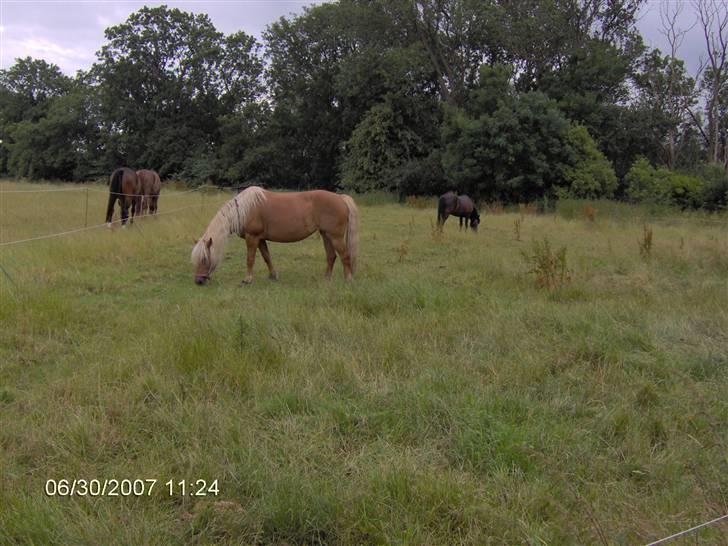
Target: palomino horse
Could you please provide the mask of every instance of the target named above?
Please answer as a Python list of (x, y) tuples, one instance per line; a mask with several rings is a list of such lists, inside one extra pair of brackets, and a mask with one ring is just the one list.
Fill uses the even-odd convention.
[(447, 192), (440, 197), (438, 203), (438, 216), (437, 218), (438, 226), (442, 227), (449, 215), (460, 217), (460, 229), (462, 229), (464, 220), (466, 229), (468, 226), (475, 232), (480, 222), (480, 216), (471, 198), (466, 195), (459, 196), (452, 192)]
[(136, 171), (137, 177), (139, 178), (141, 189), (141, 204), (140, 215), (149, 214), (156, 214), (159, 195), (161, 190), (161, 181), (157, 171), (143, 169)]
[(351, 197), (320, 190), (301, 192), (272, 192), (253, 186), (242, 191), (222, 206), (208, 226), (203, 236), (193, 248), (191, 258), (195, 268), (195, 281), (199, 286), (205, 283), (222, 260), (227, 237), (234, 233), (245, 239), (247, 250), (247, 273), (242, 283), (249, 284), (252, 280), (252, 273), (256, 252), (258, 248), (269, 269), (269, 278), (277, 280), (278, 274), (273, 266), (266, 241), (287, 243), (301, 241), (317, 231), (321, 234), (327, 259), (326, 279), (330, 279), (337, 253), (341, 258), (346, 280), (351, 280), (354, 273), (358, 243), (358, 210)]
[(122, 167), (113, 172), (110, 179), (110, 190), (106, 218), (107, 226), (111, 227), (114, 210), (114, 206), (117, 199), (119, 200), (121, 208), (121, 220), (122, 226), (125, 226), (127, 221), (129, 208), (131, 207), (131, 224), (135, 215), (139, 211), (140, 203), (140, 191), (141, 187), (136, 172), (130, 168)]

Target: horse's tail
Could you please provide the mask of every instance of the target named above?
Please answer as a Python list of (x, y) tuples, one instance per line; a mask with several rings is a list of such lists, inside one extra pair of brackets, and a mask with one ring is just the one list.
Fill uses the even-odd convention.
[(356, 268), (356, 260), (358, 248), (358, 243), (359, 213), (354, 201), (350, 196), (342, 195), (342, 197), (348, 209), (348, 221), (346, 235), (347, 252), (349, 256), (352, 272), (355, 272)]
[(446, 206), (446, 200), (442, 197), (440, 197), (438, 201), (437, 220), (437, 224), (440, 225), (444, 223), (444, 219)]
[(109, 192), (109, 197), (106, 218), (106, 222), (110, 223), (112, 219), (116, 200), (121, 195), (121, 181), (123, 177), (123, 169), (117, 169), (112, 175), (110, 179)]

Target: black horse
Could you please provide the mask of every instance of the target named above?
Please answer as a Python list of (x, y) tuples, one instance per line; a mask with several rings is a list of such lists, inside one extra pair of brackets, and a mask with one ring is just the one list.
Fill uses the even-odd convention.
[(468, 227), (477, 232), (477, 228), (480, 222), (480, 216), (471, 198), (466, 195), (457, 195), (453, 192), (447, 192), (440, 197), (438, 203), (438, 213), (437, 220), (440, 227), (444, 225), (445, 220), (451, 215), (459, 217), (460, 221), (460, 228), (462, 229), (464, 221), (466, 229)]
[(131, 208), (131, 219), (130, 223), (133, 223), (134, 217), (140, 209), (141, 201), (140, 197), (141, 191), (141, 186), (135, 170), (123, 167), (115, 170), (111, 176), (109, 186), (109, 198), (106, 217), (107, 226), (111, 228), (115, 204), (118, 198), (121, 208), (121, 223), (124, 228), (127, 222), (129, 209)]

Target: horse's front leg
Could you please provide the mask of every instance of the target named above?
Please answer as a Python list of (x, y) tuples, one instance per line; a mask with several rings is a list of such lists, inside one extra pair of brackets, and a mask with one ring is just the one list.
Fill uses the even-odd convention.
[(246, 277), (243, 279), (242, 284), (248, 284), (252, 283), (253, 277), (252, 273), (255, 260), (255, 256), (259, 245), (259, 239), (246, 235), (245, 238), (247, 253), (246, 263), (247, 267)]
[(459, 230), (462, 230), (463, 226), (463, 220), (464, 220), (462, 216), (460, 217), (459, 218)]
[(269, 270), (269, 279), (274, 280), (278, 280), (278, 274), (273, 265), (267, 244), (266, 240), (261, 240), (258, 246), (267, 266)]

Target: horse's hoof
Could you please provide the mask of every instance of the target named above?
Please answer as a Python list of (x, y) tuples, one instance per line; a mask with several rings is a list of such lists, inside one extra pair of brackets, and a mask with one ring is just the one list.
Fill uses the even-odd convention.
[(243, 286), (252, 284), (252, 279), (243, 279), (240, 284), (240, 286)]
[(109, 221), (106, 225), (107, 228), (112, 229), (112, 223), (110, 222)]
[(276, 281), (280, 280), (279, 279), (279, 274), (276, 272), (269, 274), (269, 280)]
[(123, 226), (122, 224), (122, 229), (124, 229), (128, 226), (125, 224)]

